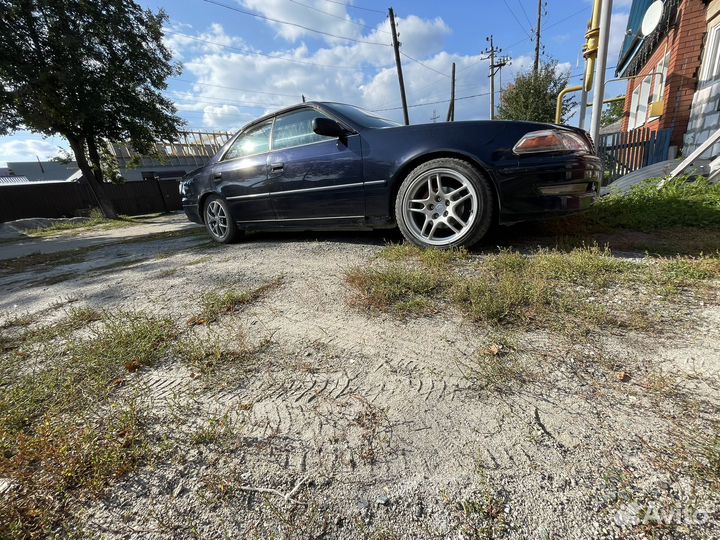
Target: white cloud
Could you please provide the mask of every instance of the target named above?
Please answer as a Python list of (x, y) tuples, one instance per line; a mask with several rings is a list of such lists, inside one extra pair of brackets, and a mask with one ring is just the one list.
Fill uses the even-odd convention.
[[(272, 52), (253, 50), (218, 23), (203, 31), (188, 29), (177, 30), (197, 38), (237, 47), (241, 50), (212, 46), (186, 38), (170, 42), (172, 49), (185, 57), (185, 78), (195, 80), (196, 84), (174, 95), (181, 111), (186, 111), (190, 126), (200, 124), (217, 129), (233, 129), (262, 114), (300, 101), (302, 95), (312, 100), (330, 100), (352, 103), (371, 110), (386, 109), (382, 114), (397, 120), (402, 120), (400, 95), (392, 48), (379, 44), (390, 44), (390, 26), (387, 17), (373, 25), (348, 13), (347, 6), (322, 0), (238, 0), (239, 9), (248, 9), (274, 19), (353, 38), (355, 42), (319, 35), (304, 28), (266, 21), (278, 40), (287, 42), (286, 46), (277, 45)], [(450, 74), (452, 62), (457, 66), (457, 97), (479, 96), (456, 101), (456, 119), (489, 118), (489, 94), (488, 61), (481, 56), (452, 54), (445, 50), (445, 41), (451, 30), (442, 18), (426, 19), (413, 15), (396, 18), (403, 53), (421, 61), (425, 67), (404, 56), (402, 60), (409, 104), (427, 104), (410, 109), (411, 122), (427, 122), (434, 112), (444, 121), (450, 92)], [(532, 57), (520, 56), (503, 70), (501, 77), (505, 87), (519, 71), (527, 70), (532, 64)], [(567, 62), (558, 65), (558, 71), (571, 71), (573, 66)], [(499, 102), (500, 81), (496, 81), (496, 101)], [(277, 57), (289, 58), (299, 63), (292, 63)]]
[(608, 66), (614, 66), (617, 62), (620, 51), (625, 37), (629, 14), (629, 12), (617, 10), (613, 12), (611, 17), (609, 45), (608, 50)]
[(176, 60), (182, 60), (188, 55), (206, 53), (217, 53), (227, 49), (227, 47), (247, 48), (245, 42), (239, 37), (226, 34), (221, 24), (213, 23), (207, 31), (195, 34), (191, 25), (175, 23), (165, 28), (164, 44), (169, 48)]
[(16, 135), (5, 140), (0, 140), (0, 163), (22, 161), (31, 161), (35, 160), (39, 157), (40, 160), (47, 160), (60, 154), (60, 148), (57, 143), (54, 143), (47, 140), (34, 138), (17, 138), (23, 135)]
[(293, 23), (297, 26), (268, 21), (269, 25), (276, 31), (278, 36), (290, 41), (295, 41), (310, 34), (319, 36), (331, 43), (346, 43), (346, 40), (341, 40), (328, 36), (321, 36), (301, 27), (305, 27), (320, 30), (330, 34), (358, 38), (362, 37), (364, 21), (358, 20), (353, 20), (343, 5), (317, 0), (242, 0), (242, 5), (273, 19)]
[[(283, 49), (258, 55), (249, 49), (245, 52), (225, 49), (214, 50), (197, 46), (191, 38), (173, 42), (172, 49), (186, 56), (184, 78), (193, 78), (196, 82), (193, 87), (174, 94), (180, 110), (190, 112), (188, 118), (191, 125), (200, 123), (213, 128), (236, 128), (259, 114), (243, 105), (255, 105), (268, 112), (299, 101), (304, 94), (308, 99), (344, 101), (372, 109), (400, 106), (398, 85), (392, 48), (366, 43), (351, 43), (328, 39), (325, 45), (313, 51), (302, 41)], [(450, 54), (443, 51), (444, 40), (451, 30), (441, 18), (425, 19), (415, 16), (397, 19), (404, 53), (422, 61), (431, 70), (403, 57), (403, 66), (409, 101), (413, 103), (442, 100), (449, 98), (450, 80), (441, 74), (450, 74), (452, 61), (456, 61), (458, 73), (458, 94), (487, 92), (487, 63), (480, 56)], [(361, 41), (378, 42), (388, 39), (389, 22), (385, 20), (367, 34), (355, 33)], [(219, 24), (209, 31), (191, 35), (204, 36), (212, 33), (216, 42), (232, 39)], [(472, 110), (475, 117), (482, 116), (487, 107), (479, 108), (468, 100), (468, 104), (458, 102), (457, 113)], [(413, 111), (412, 116), (427, 122), (434, 107), (428, 106)], [(264, 13), (280, 18), (278, 4), (271, 2), (263, 5)], [(290, 40), (297, 39), (305, 34), (292, 32), (281, 36)], [(390, 111), (387, 115), (401, 119), (401, 111)], [(269, 56), (289, 58), (300, 63), (294, 63)], [(283, 10), (283, 20), (289, 20), (290, 15)], [(256, 9), (261, 10), (260, 4), (249, 3)], [(328, 3), (322, 3), (323, 9), (327, 10)], [(437, 104), (436, 109), (447, 108)], [(313, 27), (319, 27), (316, 19)], [(341, 31), (333, 27), (333, 33)]]

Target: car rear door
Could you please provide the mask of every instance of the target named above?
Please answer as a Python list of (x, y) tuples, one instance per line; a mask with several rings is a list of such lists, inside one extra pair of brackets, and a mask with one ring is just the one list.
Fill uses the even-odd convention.
[(230, 146), (221, 160), (214, 165), (212, 173), (216, 188), (227, 201), (232, 215), (236, 222), (243, 222), (275, 220), (275, 213), (269, 198), (268, 161), (270, 146), (270, 137), (273, 120), (269, 119), (249, 127), (240, 134)]
[(279, 220), (320, 220), (334, 218), (363, 218), (365, 213), (364, 206), (363, 171), (360, 138), (358, 134), (350, 134), (342, 138), (323, 136), (313, 133), (312, 120), (326, 115), (310, 107), (303, 107), (277, 116), (273, 127), (272, 148), (268, 162), (271, 200)]

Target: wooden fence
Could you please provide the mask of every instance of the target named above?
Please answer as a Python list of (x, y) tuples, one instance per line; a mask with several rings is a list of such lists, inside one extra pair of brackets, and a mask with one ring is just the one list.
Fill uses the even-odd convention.
[[(17, 185), (0, 185), (0, 222), (33, 217), (59, 218), (76, 216), (85, 214), (97, 204), (88, 185), (80, 182), (59, 182)], [(104, 188), (107, 195), (113, 202), (119, 214), (132, 215), (169, 211), (182, 209), (177, 180), (150, 180), (117, 184), (105, 184)]]
[(602, 158), (606, 182), (611, 182), (618, 178), (645, 166), (653, 164), (668, 159), (668, 154), (672, 129), (664, 129), (652, 132), (648, 129), (639, 128), (628, 132), (618, 132), (599, 136), (598, 155)]

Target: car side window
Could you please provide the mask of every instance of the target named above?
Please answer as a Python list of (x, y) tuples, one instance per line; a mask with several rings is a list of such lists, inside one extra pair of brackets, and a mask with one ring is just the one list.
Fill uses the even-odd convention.
[(272, 119), (252, 127), (238, 136), (225, 155), (223, 160), (234, 159), (262, 153), (268, 152), (270, 147), (270, 137), (272, 126)]
[(309, 144), (320, 141), (334, 139), (331, 137), (315, 134), (312, 127), (312, 120), (319, 117), (327, 118), (324, 114), (312, 109), (303, 109), (303, 110), (291, 112), (277, 117), (273, 131), (273, 142), (272, 146), (274, 150)]

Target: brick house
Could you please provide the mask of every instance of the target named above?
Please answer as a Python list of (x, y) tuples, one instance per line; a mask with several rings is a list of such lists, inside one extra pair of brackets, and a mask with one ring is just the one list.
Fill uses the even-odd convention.
[(643, 36), (641, 32), (642, 19), (654, 0), (634, 0), (630, 12), (626, 34), (616, 67), (616, 76), (629, 79), (626, 97), (622, 130), (630, 131), (642, 128), (651, 133), (671, 129), (671, 158), (683, 147), (699, 78), (708, 21), (709, 5), (716, 6), (720, 0), (665, 0), (659, 24), (649, 35)]
[[(708, 5), (706, 15), (707, 23), (703, 57), (699, 72), (698, 86), (693, 98), (689, 121), (684, 142), (684, 150), (688, 154), (694, 150), (713, 133), (720, 127), (720, 0), (712, 0)], [(720, 140), (701, 157), (708, 158), (720, 155)]]

